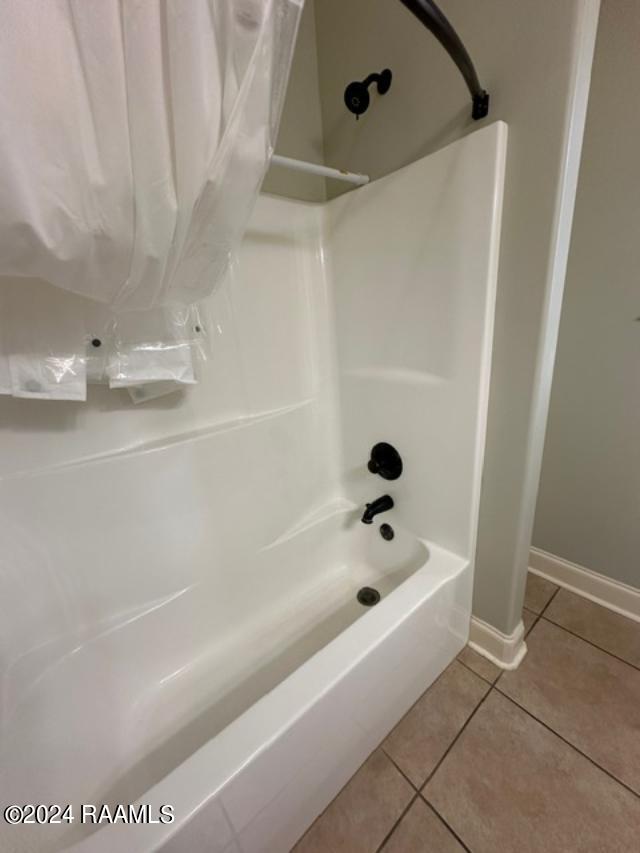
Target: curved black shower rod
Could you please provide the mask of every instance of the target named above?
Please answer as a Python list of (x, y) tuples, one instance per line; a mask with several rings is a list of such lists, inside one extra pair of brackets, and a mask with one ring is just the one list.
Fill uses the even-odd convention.
[(489, 95), (481, 86), (473, 63), (463, 43), (446, 17), (432, 0), (400, 0), (406, 8), (412, 12), (432, 33), (443, 46), (457, 66), (463, 76), (472, 97), (472, 118), (476, 120), (487, 117), (489, 109)]

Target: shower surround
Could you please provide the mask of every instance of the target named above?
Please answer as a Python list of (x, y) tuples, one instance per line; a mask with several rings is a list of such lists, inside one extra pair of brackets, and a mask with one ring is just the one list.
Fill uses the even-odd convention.
[[(290, 848), (379, 741), (465, 644), (470, 622), (474, 554), (485, 429), (507, 130), (500, 121), (367, 186), (320, 206), (261, 196), (237, 265), (211, 301), (213, 357), (197, 389), (135, 408), (98, 388), (86, 406), (2, 399), (0, 515), (3, 549), (0, 598), (1, 686), (0, 800), (11, 803), (88, 803), (172, 805), (175, 821), (150, 825), (0, 826), (0, 848), (21, 851), (193, 851), (279, 853)], [(405, 465), (401, 478), (389, 482), (366, 470), (370, 449), (381, 440), (396, 446)], [(364, 506), (387, 492), (395, 506), (366, 526), (360, 520)], [(381, 602), (369, 610), (355, 600), (362, 585), (379, 590)], [(391, 542), (379, 536), (383, 521), (395, 528)]]

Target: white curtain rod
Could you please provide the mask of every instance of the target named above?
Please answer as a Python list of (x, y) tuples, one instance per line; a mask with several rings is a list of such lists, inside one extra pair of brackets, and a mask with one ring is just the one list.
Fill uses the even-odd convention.
[(279, 155), (273, 155), (271, 162), (274, 165), (324, 177), (331, 178), (353, 184), (358, 186), (362, 186), (369, 183), (370, 177), (366, 175), (345, 171), (321, 165), (295, 159)]

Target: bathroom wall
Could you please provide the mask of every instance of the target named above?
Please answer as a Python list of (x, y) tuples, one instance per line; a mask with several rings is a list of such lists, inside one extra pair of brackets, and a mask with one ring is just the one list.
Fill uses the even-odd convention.
[[(513, 631), (520, 617), (533, 506), (528, 494), (535, 491), (536, 465), (528, 453), (538, 350), (543, 326), (545, 297), (548, 292), (560, 172), (568, 137), (568, 120), (574, 96), (574, 77), (585, 21), (597, 5), (587, 0), (543, 0), (534, 4), (528, 0), (442, 0), (441, 7), (457, 28), (478, 68), (481, 81), (491, 94), (490, 121), (501, 118), (510, 126), (486, 461), (482, 492), (474, 614), (506, 633)], [(316, 6), (320, 84), (326, 160), (332, 164), (378, 178), (478, 128), (470, 117), (470, 98), (460, 74), (439, 44), (399, 2), (360, 0), (324, 0)], [(343, 106), (345, 84), (388, 66), (395, 76), (389, 94), (373, 96), (370, 110), (358, 122)], [(329, 193), (334, 196), (338, 188), (330, 184)]]
[(533, 542), (534, 546), (640, 589), (640, 324), (637, 320), (640, 314), (640, 113), (636, 107), (640, 66), (640, 4), (631, 0), (603, 0), (601, 11), (559, 341)]
[[(314, 0), (306, 0), (300, 24), (276, 148), (278, 154), (317, 163), (324, 163), (324, 145), (320, 102)], [(326, 197), (326, 186), (323, 178), (272, 166), (263, 185), (263, 191), (296, 199), (311, 201), (324, 201)]]

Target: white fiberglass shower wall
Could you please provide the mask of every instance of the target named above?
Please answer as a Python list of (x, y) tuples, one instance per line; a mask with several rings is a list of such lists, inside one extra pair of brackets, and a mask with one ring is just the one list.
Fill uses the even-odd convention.
[[(0, 798), (3, 802), (116, 803), (172, 804), (176, 820), (152, 825), (0, 826), (0, 848), (13, 850), (144, 851), (286, 851), (402, 714), (463, 646), (468, 633), (487, 396), (507, 127), (497, 123), (368, 186), (321, 206), (261, 196), (235, 270), (211, 301), (214, 356), (198, 388), (137, 407), (96, 388), (87, 405), (0, 400), (3, 440), (0, 456), (0, 524), (3, 546), (0, 580), (1, 726)], [(401, 478), (390, 483), (366, 470), (371, 446), (382, 440), (395, 444), (405, 463)], [(386, 492), (396, 504), (370, 527), (359, 522), (365, 505)], [(377, 587), (383, 599), (368, 611), (355, 600), (364, 585)], [(396, 530), (392, 542), (380, 538), (382, 520)]]

